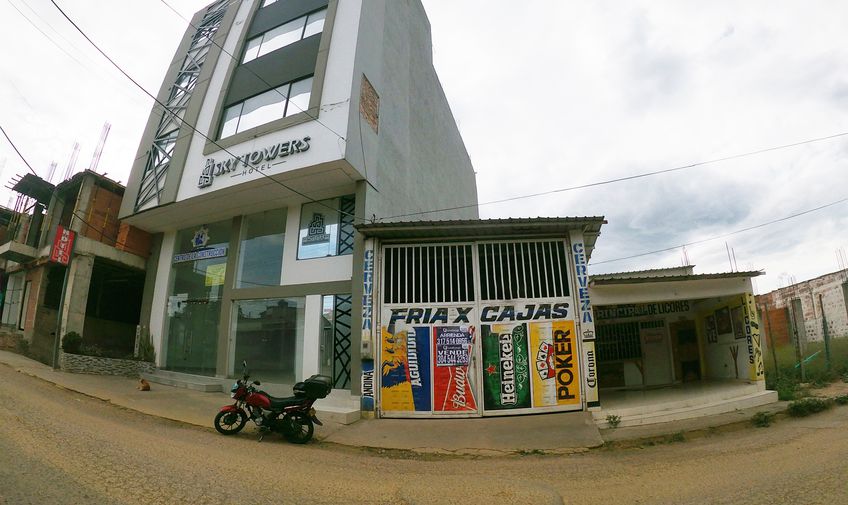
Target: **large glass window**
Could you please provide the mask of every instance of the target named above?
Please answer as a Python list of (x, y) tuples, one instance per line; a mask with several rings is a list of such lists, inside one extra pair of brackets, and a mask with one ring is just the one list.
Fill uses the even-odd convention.
[(245, 216), (242, 225), (242, 234), (236, 280), (236, 288), (246, 288), (262, 286), (278, 286), (281, 282), (281, 277), (286, 219), (286, 209), (278, 209)]
[(235, 341), (234, 363), (247, 362), (252, 375), (262, 380), (273, 383), (293, 384), (297, 379), (297, 369), (302, 365), (301, 358), (303, 343), (305, 298), (285, 298), (242, 300), (233, 303), (233, 333)]
[(271, 52), (308, 37), (322, 32), (326, 15), (326, 8), (311, 14), (293, 20), (272, 29), (248, 41), (245, 47), (245, 51), (242, 63), (246, 63)]
[(221, 133), (221, 139), (291, 115), (306, 111), (309, 106), (313, 81), (312, 77), (288, 83), (260, 94), (228, 107), (224, 112)]
[(171, 289), (167, 307), (168, 323), (166, 369), (203, 375), (214, 375), (216, 371), (218, 329), (221, 307), (221, 301), (226, 275), (226, 266), (231, 227), (231, 220), (178, 231), (176, 239), (176, 253), (172, 259)]
[(351, 254), (353, 247), (353, 213), (355, 209), (355, 200), (353, 195), (304, 204), (301, 209), (300, 224), (298, 243), (298, 259), (306, 259)]

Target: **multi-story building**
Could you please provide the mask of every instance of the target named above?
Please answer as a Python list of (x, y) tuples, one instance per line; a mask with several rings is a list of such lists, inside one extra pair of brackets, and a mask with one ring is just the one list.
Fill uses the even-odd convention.
[[(16, 211), (0, 213), (2, 243), (0, 247), (0, 266), (3, 270), (0, 334), (9, 342), (24, 340), (32, 356), (46, 363), (55, 363), (60, 337), (71, 331), (82, 336), (86, 345), (113, 356), (124, 357), (134, 354), (145, 275), (146, 259), (150, 251), (150, 238), (148, 234), (118, 220), (117, 216), (125, 188), (118, 183), (90, 170), (84, 170), (56, 186), (30, 173), (17, 180), (12, 188), (18, 195)], [(62, 264), (52, 255), (54, 242), (60, 227), (74, 234), (68, 263)]]
[[(157, 366), (170, 371), (221, 378), (234, 375), (246, 359), (256, 375), (271, 383), (288, 384), (318, 372), (333, 376), (335, 388), (358, 394), (364, 246), (353, 226), (366, 222), (408, 220), (413, 213), (477, 202), (473, 168), (433, 66), (429, 24), (420, 1), (362, 0), (220, 0), (195, 14), (171, 63), (141, 141), (121, 211), (121, 219), (155, 234), (141, 316), (157, 350)], [(439, 218), (477, 218), (476, 207), (439, 214)]]

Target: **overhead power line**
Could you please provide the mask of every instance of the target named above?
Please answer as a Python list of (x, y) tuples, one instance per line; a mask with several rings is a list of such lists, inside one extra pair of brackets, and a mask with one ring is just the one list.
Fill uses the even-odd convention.
[(830, 207), (846, 202), (848, 202), (848, 197), (830, 203), (767, 222), (737, 230), (728, 233), (665, 248), (623, 257), (595, 262), (591, 263), (594, 265), (626, 260), (669, 251), (724, 238), (792, 219), (807, 214)]
[(787, 144), (755, 150), (714, 159), (671, 168), (642, 173), (623, 177), (599, 181), (590, 183), (512, 197), (480, 203), (449, 207), (439, 209), (402, 214), (385, 217), (380, 219), (391, 219), (415, 216), (432, 213), (464, 209), (531, 198), (610, 184), (684, 170), (702, 166), (765, 153), (769, 152), (832, 139), (847, 136), (848, 132), (844, 132), (836, 134), (805, 140)]
[[(39, 177), (37, 173), (32, 168), (30, 164), (7, 134), (0, 124), (0, 129), (19, 157), (35, 176)], [(94, 230), (98, 229), (88, 221), (82, 217), (73, 209), (70, 213), (84, 224)], [(55, 196), (58, 190), (58, 185), (53, 188), (52, 196)], [(108, 237), (117, 245), (117, 238)], [(143, 252), (128, 248), (131, 252), (138, 253)], [(101, 230), (100, 234), (101, 238), (105, 238)]]
[[(194, 125), (175, 114), (168, 106), (147, 90), (140, 84), (109, 56), (70, 18), (54, 0), (50, 0), (53, 5), (62, 15), (86, 40), (90, 44), (120, 72), (144, 93), (150, 97), (160, 106), (166, 111), (179, 119), (181, 123), (214, 145), (234, 158), (237, 156), (219, 144), (213, 139), (202, 132)], [(339, 214), (350, 216), (354, 220), (358, 219), (364, 222), (364, 219), (356, 217), (354, 214), (334, 208), (303, 193), (287, 185), (271, 176), (260, 171), (256, 172), (284, 188), (304, 198), (310, 202), (323, 206)]]

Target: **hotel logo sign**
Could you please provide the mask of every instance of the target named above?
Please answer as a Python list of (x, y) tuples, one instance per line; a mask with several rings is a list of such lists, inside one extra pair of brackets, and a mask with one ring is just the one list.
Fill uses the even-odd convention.
[(232, 177), (244, 176), (257, 171), (263, 171), (282, 161), (273, 162), (278, 159), (309, 150), (311, 137), (306, 136), (299, 140), (295, 140), (278, 143), (263, 149), (259, 149), (243, 155), (230, 158), (223, 161), (217, 161), (212, 158), (207, 159), (198, 181), (198, 188), (206, 188), (211, 186), (215, 178), (225, 175)]
[(330, 236), (328, 232), (327, 234), (324, 215), (318, 212), (314, 213), (312, 219), (308, 225), (307, 236), (302, 238), (302, 245), (305, 246), (315, 244), (325, 243), (330, 241)]

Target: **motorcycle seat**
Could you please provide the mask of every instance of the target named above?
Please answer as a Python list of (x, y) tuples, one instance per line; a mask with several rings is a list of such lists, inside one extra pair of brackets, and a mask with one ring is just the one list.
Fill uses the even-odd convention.
[(284, 408), (299, 404), (303, 402), (304, 398), (295, 396), (287, 397), (275, 397), (268, 395), (270, 402), (272, 410), (281, 410)]

